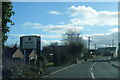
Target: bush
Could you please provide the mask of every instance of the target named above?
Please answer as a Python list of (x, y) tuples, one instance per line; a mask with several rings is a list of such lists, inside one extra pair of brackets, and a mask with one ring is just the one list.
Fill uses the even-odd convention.
[(22, 62), (17, 61), (15, 62), (8, 60), (6, 60), (6, 64), (4, 63), (3, 69), (2, 73), (3, 71), (3, 76), (4, 80), (6, 78), (41, 78), (42, 75), (47, 74), (49, 74), (45, 71), (46, 70), (39, 67), (32, 65), (28, 65), (27, 63), (27, 65)]
[(2, 71), (2, 77), (5, 78), (10, 78), (12, 76), (12, 72), (11, 69), (5, 68), (3, 68)]
[(27, 78), (40, 78), (42, 73), (42, 69), (39, 68), (35, 66), (27, 66), (27, 65), (23, 67), (22, 70), (21, 76)]

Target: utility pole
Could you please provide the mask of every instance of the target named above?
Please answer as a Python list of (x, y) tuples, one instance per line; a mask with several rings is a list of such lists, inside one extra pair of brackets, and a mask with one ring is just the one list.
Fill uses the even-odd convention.
[(88, 50), (90, 50), (90, 35), (88, 38)]
[(112, 39), (112, 47), (114, 47), (114, 39)]
[(118, 55), (117, 53), (118, 56), (118, 60), (120, 60), (120, 41), (118, 44)]
[(90, 57), (90, 44), (91, 40), (90, 39), (90, 35), (88, 38), (88, 57)]

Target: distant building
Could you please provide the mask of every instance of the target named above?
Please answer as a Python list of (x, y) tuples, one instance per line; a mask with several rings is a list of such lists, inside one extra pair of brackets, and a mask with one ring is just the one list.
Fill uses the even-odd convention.
[(109, 56), (117, 54), (116, 53), (116, 47), (107, 47), (105, 48), (98, 48), (97, 51), (98, 54), (101, 55)]
[(116, 53), (116, 47), (107, 47), (106, 50), (106, 54), (104, 55), (113, 55), (113, 57)]
[(98, 55), (102, 55), (106, 54), (106, 48), (99, 48), (98, 47), (97, 52)]
[(93, 49), (89, 50), (92, 55), (97, 55), (97, 50), (96, 49)]

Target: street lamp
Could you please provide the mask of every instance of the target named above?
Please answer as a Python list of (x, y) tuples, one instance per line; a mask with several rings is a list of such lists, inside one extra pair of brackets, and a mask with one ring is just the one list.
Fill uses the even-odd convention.
[(94, 52), (89, 52), (92, 54)]
[(51, 57), (53, 54), (50, 54)]

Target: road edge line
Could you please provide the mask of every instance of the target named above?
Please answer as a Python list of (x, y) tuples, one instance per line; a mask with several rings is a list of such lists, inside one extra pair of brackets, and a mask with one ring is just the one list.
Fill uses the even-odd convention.
[(78, 64), (75, 64), (68, 66), (58, 70), (51, 73), (41, 78), (45, 78), (49, 75), (52, 75), (58, 72), (65, 70), (74, 66)]

